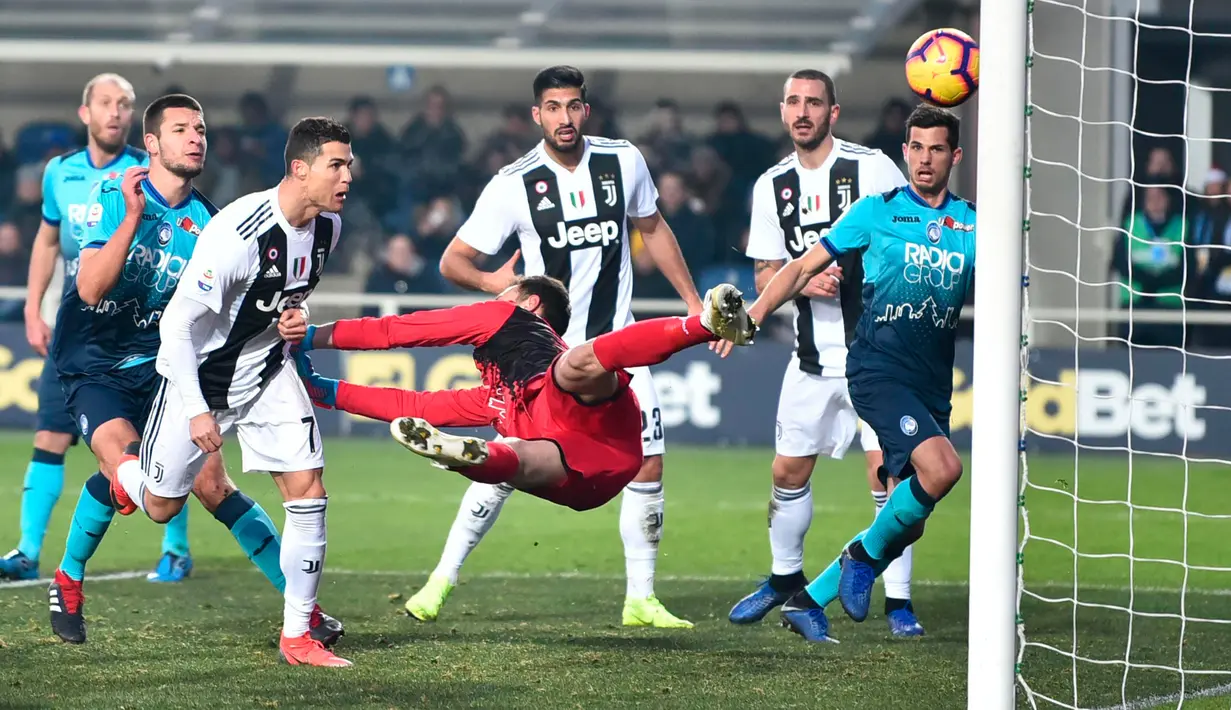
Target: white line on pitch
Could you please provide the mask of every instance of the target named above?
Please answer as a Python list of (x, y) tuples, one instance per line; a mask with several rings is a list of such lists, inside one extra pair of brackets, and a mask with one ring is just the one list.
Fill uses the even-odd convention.
[(1098, 710), (1147, 710), (1172, 704), (1182, 700), (1191, 700), (1221, 696), (1231, 692), (1231, 682), (1202, 690), (1185, 693), (1176, 693), (1164, 696), (1155, 696), (1131, 701), (1127, 703), (1095, 709)]
[[(462, 580), (559, 580), (620, 581), (625, 579), (623, 574), (576, 571), (536, 572), (488, 571), (464, 575)], [(659, 575), (656, 579), (661, 582), (694, 583), (756, 583), (759, 577), (734, 575)], [(424, 570), (373, 570), (335, 569), (326, 567), (326, 575), (390, 577), (425, 577), (431, 572)], [(125, 580), (145, 578), (147, 571), (128, 571), (86, 577), (89, 582)], [(913, 585), (921, 587), (950, 588), (965, 588), (969, 585), (965, 581), (939, 580), (914, 580)], [(1078, 591), (1128, 592), (1131, 588), (1121, 585), (1095, 584), (1078, 584)], [(1073, 590), (1073, 583), (1063, 581), (1027, 583), (1026, 589)], [(1189, 588), (1187, 594), (1193, 596), (1224, 597), (1231, 596), (1231, 589)], [(0, 590), (44, 585), (52, 582), (51, 578), (11, 582), (0, 582)], [(1138, 586), (1133, 589), (1138, 593), (1157, 594), (1179, 594), (1181, 588)]]

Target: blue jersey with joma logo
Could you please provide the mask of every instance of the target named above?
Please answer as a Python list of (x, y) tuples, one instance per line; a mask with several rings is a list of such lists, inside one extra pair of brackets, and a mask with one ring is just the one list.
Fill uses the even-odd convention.
[[(141, 185), (146, 197), (146, 205), (118, 281), (97, 306), (91, 306), (82, 301), (75, 287), (67, 292), (60, 306), (53, 349), (59, 371), (63, 375), (94, 374), (131, 367), (151, 361), (156, 357), (160, 342), (159, 327), (162, 311), (170, 300), (181, 275), (191, 257), (201, 230), (218, 210), (195, 189), (180, 205), (171, 206), (146, 179)], [(125, 217), (126, 209), (119, 179), (103, 181), (87, 209), (84, 233), (77, 243), (82, 251), (101, 248), (108, 242)]]
[(947, 412), (950, 406), (957, 323), (975, 270), (975, 205), (951, 194), (938, 208), (928, 205), (908, 186), (877, 195), (867, 196), (856, 202), (820, 241), (824, 248), (835, 258), (848, 251), (862, 251), (864, 271), (863, 310), (848, 356), (846, 377), (886, 379), (900, 383), (920, 395), (936, 411)]
[(92, 194), (102, 181), (121, 176), (128, 167), (147, 165), (148, 154), (134, 148), (125, 147), (115, 158), (100, 168), (92, 164), (88, 150), (83, 148), (52, 159), (48, 162), (43, 175), (42, 220), (60, 229), (60, 244), (62, 257), (65, 261), (65, 291), (69, 291), (78, 266), (79, 242), (85, 230), (86, 215)]

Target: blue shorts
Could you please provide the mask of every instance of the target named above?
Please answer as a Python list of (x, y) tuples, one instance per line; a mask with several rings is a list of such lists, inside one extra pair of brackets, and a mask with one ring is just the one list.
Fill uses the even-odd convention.
[(935, 436), (950, 437), (949, 410), (941, 411), (926, 404), (924, 399), (902, 383), (883, 379), (874, 380), (859, 378), (848, 381), (850, 397), (859, 417), (873, 429), (880, 441), (884, 459), (883, 465), (888, 476), (904, 480), (916, 473), (909, 460), (914, 450), (921, 443)]
[(36, 424), (36, 431), (45, 431), (72, 435), (75, 444), (79, 434), (78, 428), (66, 405), (65, 392), (55, 367), (54, 357), (45, 358), (37, 389), (38, 405)]
[(68, 410), (76, 423), (86, 444), (90, 445), (94, 431), (103, 424), (114, 419), (123, 419), (131, 423), (138, 433), (143, 432), (153, 397), (160, 379), (153, 362), (97, 375), (61, 376)]

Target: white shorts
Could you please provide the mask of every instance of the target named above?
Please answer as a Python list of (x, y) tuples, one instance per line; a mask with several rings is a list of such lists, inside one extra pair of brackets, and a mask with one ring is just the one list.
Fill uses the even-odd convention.
[(788, 457), (805, 457), (817, 455), (826, 455), (836, 459), (841, 459), (856, 437), (858, 417), (850, 400), (846, 378), (809, 374), (801, 370), (797, 359), (793, 358), (785, 370), (777, 414), (775, 444), (776, 454)]
[(665, 435), (658, 393), (648, 366), (627, 369), (632, 376), (631, 388), (638, 400), (641, 409), (643, 456), (663, 455), (665, 451)]
[(860, 419), (859, 425), (860, 427), (860, 442), (862, 450), (866, 453), (873, 451), (879, 452), (881, 449), (877, 435), (870, 425)]
[[(214, 415), (223, 436), (235, 428), (241, 446), (243, 471), (293, 472), (324, 468), (322, 444), (312, 404), (293, 366), (284, 366), (253, 400), (236, 409), (215, 411)], [(174, 384), (164, 379), (155, 398), (144, 434), (140, 456), (150, 493), (166, 498), (183, 497), (192, 491), (195, 479), (205, 462), (205, 454), (191, 441), (188, 417), (183, 414), (181, 398)]]

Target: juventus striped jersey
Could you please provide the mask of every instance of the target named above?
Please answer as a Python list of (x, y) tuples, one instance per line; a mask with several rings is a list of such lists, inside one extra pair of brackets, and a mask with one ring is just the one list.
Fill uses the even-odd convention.
[[(303, 228), (292, 227), (280, 211), (276, 188), (241, 197), (219, 212), (203, 230), (168, 310), (180, 299), (188, 299), (208, 309), (208, 315), (193, 324), (192, 343), (196, 351), (201, 395), (210, 410), (234, 409), (252, 400), (282, 367), (289, 349), (276, 329), (282, 311), (302, 304), (315, 288), (340, 235), (341, 219), (337, 214), (323, 213)], [(156, 365), (160, 374), (172, 380), (171, 354), (165, 332)]]
[(633, 322), (631, 304), (633, 288), (628, 219), (647, 217), (657, 212), (657, 191), (640, 150), (627, 141), (586, 136), (581, 161), (573, 172), (561, 166), (547, 154), (542, 142), (525, 156), (499, 171), (483, 190), (473, 212), (456, 236), (479, 252), (495, 255), (510, 236), (518, 236), (527, 275), (549, 275), (562, 281), (569, 289), (573, 315), (564, 340), (570, 347)]
[[(760, 176), (754, 186), (752, 210), (746, 255), (755, 260), (775, 261), (796, 259), (820, 241), (843, 213), (863, 195), (882, 193), (906, 184), (906, 180), (894, 162), (883, 152), (834, 138), (832, 151), (822, 166), (813, 170), (802, 167), (795, 152)], [(844, 376), (847, 348), (862, 311), (863, 262), (859, 253), (851, 252), (837, 261), (844, 274), (837, 298), (796, 298), (793, 303), (795, 309), (796, 355), (801, 370), (813, 375)]]

